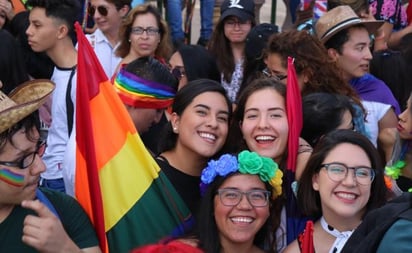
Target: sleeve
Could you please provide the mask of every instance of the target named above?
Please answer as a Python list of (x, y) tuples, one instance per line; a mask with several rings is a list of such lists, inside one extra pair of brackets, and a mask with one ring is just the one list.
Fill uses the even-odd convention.
[[(395, 253), (408, 252), (412, 252), (412, 221), (405, 219), (400, 219), (394, 223), (386, 232), (383, 237), (376, 252), (379, 253), (383, 253), (390, 252)], [(396, 247), (393, 246), (396, 245)]]

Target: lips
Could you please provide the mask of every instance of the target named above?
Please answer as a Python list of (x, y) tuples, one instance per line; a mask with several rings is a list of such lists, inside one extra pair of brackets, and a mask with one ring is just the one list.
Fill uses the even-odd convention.
[(217, 137), (216, 135), (208, 132), (199, 132), (199, 136), (203, 139), (204, 139), (209, 142), (213, 142), (214, 143), (216, 141)]
[(400, 133), (401, 132), (405, 129), (399, 124), (398, 124), (397, 129)]

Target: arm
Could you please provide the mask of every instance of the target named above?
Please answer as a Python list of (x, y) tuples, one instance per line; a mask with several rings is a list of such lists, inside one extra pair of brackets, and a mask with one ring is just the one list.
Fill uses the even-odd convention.
[(298, 244), (297, 240), (295, 240), (287, 246), (283, 252), (284, 253), (299, 253), (301, 252)]

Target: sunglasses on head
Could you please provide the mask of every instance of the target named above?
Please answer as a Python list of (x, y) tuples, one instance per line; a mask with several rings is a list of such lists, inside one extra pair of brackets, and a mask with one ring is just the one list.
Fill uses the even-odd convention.
[(185, 76), (185, 70), (183, 66), (175, 66), (173, 69), (169, 64), (170, 71), (174, 77), (180, 81), (183, 76)]
[(89, 6), (88, 9), (88, 13), (92, 18), (95, 14), (97, 8), (98, 13), (103, 16), (107, 16), (108, 15), (108, 11), (107, 7), (103, 6)]

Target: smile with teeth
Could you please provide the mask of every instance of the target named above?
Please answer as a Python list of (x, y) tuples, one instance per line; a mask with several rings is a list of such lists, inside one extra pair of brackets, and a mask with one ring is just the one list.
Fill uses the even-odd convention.
[(237, 223), (250, 223), (254, 221), (252, 220), (255, 220), (250, 217), (233, 217), (231, 218), (230, 218), (232, 222)]
[(261, 141), (263, 142), (268, 141), (272, 141), (276, 139), (272, 136), (266, 135), (258, 135), (260, 136), (256, 136), (255, 139), (255, 140), (259, 142)]
[(345, 193), (340, 192), (336, 193), (337, 196), (343, 199), (353, 200), (354, 199), (358, 196), (357, 195), (350, 193)]
[(199, 132), (199, 135), (203, 138), (208, 139), (214, 141), (217, 139), (216, 135), (210, 134), (212, 133), (203, 132)]

